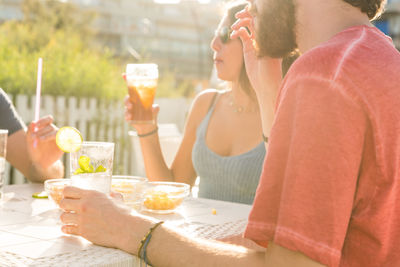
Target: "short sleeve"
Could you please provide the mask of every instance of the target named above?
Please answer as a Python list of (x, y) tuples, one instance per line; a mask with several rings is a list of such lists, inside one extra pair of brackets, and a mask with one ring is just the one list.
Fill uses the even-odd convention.
[(22, 120), (17, 113), (11, 101), (8, 97), (6, 93), (0, 88), (0, 115), (1, 113), (0, 120), (0, 129), (6, 129), (8, 130), (8, 134), (9, 136), (16, 132), (25, 127), (25, 125)]
[(360, 105), (346, 93), (341, 85), (328, 80), (312, 78), (302, 78), (287, 85), (281, 93), (263, 171), (245, 236), (259, 243), (264, 243), (270, 240), (279, 245), (294, 251), (299, 251), (316, 261), (329, 266), (338, 266), (342, 249), (351, 215), (362, 154), (367, 119)]

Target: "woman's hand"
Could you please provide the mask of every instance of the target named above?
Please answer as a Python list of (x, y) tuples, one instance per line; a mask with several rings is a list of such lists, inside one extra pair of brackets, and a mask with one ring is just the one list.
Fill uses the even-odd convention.
[[(155, 129), (155, 125), (151, 124), (136, 124), (132, 123), (135, 106), (134, 108), (134, 102), (133, 104), (129, 95), (128, 94), (125, 98), (124, 102), (125, 110), (125, 120), (133, 126), (139, 134), (141, 134), (149, 132)], [(156, 123), (158, 115), (160, 109), (158, 104), (153, 104), (152, 107), (152, 115)]]
[(64, 211), (61, 216), (61, 220), (63, 224), (62, 229), (64, 233), (75, 235), (79, 235), (96, 244), (109, 247), (121, 248), (121, 244), (128, 234), (126, 224), (128, 222), (127, 218), (130, 214), (130, 210), (122, 205), (120, 205), (108, 195), (92, 190), (85, 190), (74, 187), (66, 187), (63, 192), (64, 198), (60, 201), (60, 206)]
[[(133, 89), (129, 88), (128, 89), (129, 94), (125, 97), (124, 103), (125, 107), (125, 120), (133, 126), (139, 134), (141, 134), (149, 132), (155, 129), (155, 125), (149, 124), (136, 124), (132, 123), (132, 122), (134, 118), (134, 113), (137, 108), (134, 103), (137, 102), (138, 94)], [(157, 122), (158, 113), (159, 111), (159, 106), (156, 104), (152, 104), (152, 117), (155, 122)], [(123, 72), (122, 76), (125, 81), (126, 81), (126, 74), (124, 73)]]
[(243, 45), (243, 50), (246, 69), (250, 82), (259, 98), (263, 99), (268, 98), (274, 103), (280, 83), (282, 79), (281, 66), (281, 59), (275, 59), (266, 57), (258, 58), (255, 40), (255, 33), (254, 20), (247, 8), (235, 14), (238, 19), (232, 26), (233, 31), (230, 38), (240, 38)]
[(49, 115), (42, 118), (35, 122), (30, 123), (26, 136), (26, 140), (28, 145), (28, 153), (33, 163), (37, 164), (40, 168), (46, 169), (55, 163), (63, 154), (56, 144), (55, 139), (58, 128), (53, 124), (53, 117)]

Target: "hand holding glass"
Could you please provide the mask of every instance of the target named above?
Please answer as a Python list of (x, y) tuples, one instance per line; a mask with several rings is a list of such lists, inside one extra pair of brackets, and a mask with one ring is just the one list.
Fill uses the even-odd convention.
[(153, 104), (156, 91), (157, 84), (158, 78), (158, 68), (156, 64), (127, 64), (126, 69), (126, 80), (128, 88), (129, 94), (129, 99), (133, 105), (132, 114), (132, 124), (155, 124), (152, 109)]

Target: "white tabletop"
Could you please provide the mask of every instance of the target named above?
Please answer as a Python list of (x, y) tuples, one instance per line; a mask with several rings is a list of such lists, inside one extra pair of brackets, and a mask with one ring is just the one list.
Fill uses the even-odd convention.
[[(13, 185), (5, 187), (5, 200), (0, 210), (0, 266), (115, 266), (139, 266), (139, 259), (134, 256), (120, 250), (97, 246), (80, 237), (66, 235), (61, 232), (61, 224), (59, 220), (60, 211), (47, 199), (35, 199), (31, 197), (33, 193), (43, 190), (43, 185), (37, 184), (26, 184), (24, 185)], [(167, 215), (145, 214), (161, 219), (174, 226), (179, 226), (179, 231), (184, 231), (186, 235), (211, 239), (222, 239), (242, 233), (244, 229), (251, 206), (241, 204), (196, 198), (187, 198), (176, 213)], [(216, 209), (216, 215), (211, 211)]]

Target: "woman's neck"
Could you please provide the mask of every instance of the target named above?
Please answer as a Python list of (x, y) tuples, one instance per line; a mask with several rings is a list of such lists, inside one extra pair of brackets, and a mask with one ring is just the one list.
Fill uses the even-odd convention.
[(237, 106), (248, 107), (255, 106), (258, 110), (258, 106), (257, 99), (255, 93), (251, 90), (250, 94), (243, 89), (240, 85), (239, 83), (233, 82), (232, 85), (230, 93), (230, 99), (233, 103), (233, 104)]
[(247, 104), (255, 103), (256, 101), (256, 96), (254, 92), (253, 91), (249, 92), (247, 92), (243, 89), (239, 83), (233, 82), (231, 87), (231, 91), (230, 93), (234, 99), (237, 103), (238, 104), (246, 105)]

